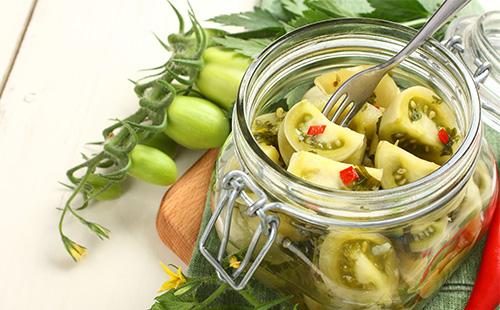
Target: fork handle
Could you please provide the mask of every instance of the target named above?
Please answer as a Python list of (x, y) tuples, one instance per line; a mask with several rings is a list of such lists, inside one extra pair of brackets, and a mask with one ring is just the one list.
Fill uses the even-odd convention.
[(446, 0), (424, 25), (406, 47), (404, 48), (388, 62), (385, 66), (388, 71), (399, 64), (406, 56), (412, 53), (416, 50), (444, 24), (453, 14), (461, 9), (472, 0)]

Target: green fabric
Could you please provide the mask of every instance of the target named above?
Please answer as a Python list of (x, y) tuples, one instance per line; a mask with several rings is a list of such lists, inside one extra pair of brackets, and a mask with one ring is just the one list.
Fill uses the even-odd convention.
[[(484, 245), (484, 239), (480, 245), (474, 249), (470, 256), (460, 267), (447, 281), (442, 287), (440, 291), (425, 308), (425, 310), (448, 310), (463, 309), (471, 292), (480, 262), (482, 249)], [(188, 273), (194, 276), (210, 275), (214, 273), (214, 269), (204, 258), (196, 247), (193, 254)], [(498, 165), (500, 158), (500, 135), (490, 128), (485, 128), (485, 136), (492, 147), (496, 156)], [(271, 290), (265, 288), (260, 284), (255, 281), (250, 285), (253, 292), (258, 292), (257, 296), (263, 300), (267, 300), (276, 296)], [(218, 247), (219, 241), (214, 232), (208, 240), (208, 247), (214, 253)], [(208, 200), (204, 214), (200, 231), (203, 231), (211, 215)], [(224, 298), (233, 298), (232, 303), (236, 305), (246, 305), (245, 301), (237, 296), (232, 295)]]

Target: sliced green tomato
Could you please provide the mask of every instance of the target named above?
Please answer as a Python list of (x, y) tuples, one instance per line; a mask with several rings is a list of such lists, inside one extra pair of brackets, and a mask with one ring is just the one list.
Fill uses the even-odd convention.
[(408, 286), (408, 292), (413, 293), (417, 291), (422, 277), (430, 262), (431, 258), (430, 256), (423, 256), (419, 254), (408, 253), (402, 250), (398, 255), (400, 263), (399, 266), (401, 277), (405, 282)]
[(317, 86), (314, 86), (306, 92), (303, 97), (302, 100), (306, 100), (308, 101), (315, 106), (318, 110), (322, 110), (331, 96), (332, 95), (326, 93), (321, 89)]
[[(359, 66), (342, 69), (324, 74), (316, 78), (314, 82), (316, 86), (326, 94), (333, 94), (344, 82), (355, 74), (370, 67), (368, 64)], [(384, 107), (388, 107), (399, 93), (400, 91), (393, 79), (387, 74), (386, 74), (375, 89), (373, 98), (370, 98), (369, 102), (378, 106)]]
[[(382, 116), (382, 111), (371, 104), (366, 103), (361, 109), (353, 118), (349, 124), (349, 128), (350, 128), (359, 133), (365, 134), (369, 140), (376, 134), (377, 128), (377, 124), (379, 120)], [(324, 93), (319, 87), (315, 86), (307, 92), (302, 99), (307, 101), (311, 103), (315, 106), (321, 111), (324, 107), (329, 99), (331, 95)], [(336, 111), (335, 107), (330, 114), (334, 115), (332, 114)]]
[(260, 148), (261, 148), (266, 155), (274, 162), (279, 165), (280, 165), (280, 155), (276, 148), (274, 146), (265, 144), (263, 143), (259, 143)]
[[(366, 147), (365, 136), (350, 129), (339, 126), (331, 122), (313, 105), (307, 101), (302, 101), (297, 104), (287, 113), (282, 126), (278, 135), (278, 139), (281, 155), (287, 164), (291, 155), (290, 150), (299, 151), (310, 151), (334, 160), (355, 164), (360, 164)], [(310, 126), (325, 126), (323, 133), (315, 135), (308, 134)]]
[(424, 177), (439, 168), (439, 165), (432, 162), (421, 159), (410, 153), (386, 141), (379, 141), (375, 155), (375, 168), (383, 169), (382, 186), (385, 190), (386, 189), (404, 185)]
[(467, 184), (464, 190), (465, 195), (463, 199), (456, 209), (451, 212), (450, 215), (451, 221), (455, 223), (460, 226), (467, 222), (472, 218), (478, 215), (482, 208), (482, 202), (480, 190), (473, 180), (470, 180)]
[(396, 297), (399, 277), (396, 254), (391, 242), (381, 234), (369, 233), (339, 233), (331, 232), (326, 237), (320, 248), (319, 261), (319, 268), (326, 277), (325, 282), (329, 286), (331, 294), (341, 299), (352, 301), (364, 305), (389, 305), (393, 303)]
[(354, 117), (348, 127), (359, 133), (365, 134), (371, 141), (376, 134), (377, 130), (377, 124), (382, 116), (383, 114), (381, 110), (370, 104), (366, 103), (361, 109)]
[(260, 115), (255, 118), (252, 125), (252, 133), (255, 139), (260, 143), (277, 146), (277, 137), (279, 128), (286, 114), (286, 113), (282, 108), (278, 108), (275, 112)]
[(381, 120), (379, 134), (381, 139), (393, 142), (399, 141), (399, 146), (409, 151), (419, 157), (436, 163), (441, 164), (448, 160), (455, 151), (459, 143), (459, 136), (451, 137), (450, 145), (451, 149), (440, 141), (438, 133), (441, 128), (456, 129), (457, 125), (455, 115), (446, 103), (445, 103), (430, 89), (420, 86), (415, 86), (405, 90), (399, 94), (385, 112)]
[(409, 247), (412, 252), (423, 252), (428, 250), (432, 248), (441, 242), (446, 234), (446, 229), (448, 226), (449, 217), (445, 216), (435, 221), (430, 223), (424, 223), (412, 225), (406, 237)]
[(444, 282), (464, 259), (476, 243), (478, 237), (481, 231), (482, 223), (480, 214), (469, 220), (467, 224), (462, 227), (452, 236), (446, 238), (446, 242), (433, 257), (426, 270), (421, 281), (420, 290), (419, 295), (423, 298), (428, 298), (440, 288)]
[[(259, 217), (249, 217), (246, 213), (246, 208), (237, 200), (237, 208), (234, 209), (232, 217), (230, 236), (230, 240), (232, 245), (228, 250), (235, 252), (248, 247), (255, 231), (260, 223)], [(279, 245), (284, 238), (297, 242), (303, 241), (305, 237), (298, 229), (293, 226), (289, 217), (281, 214), (276, 214), (280, 219), (280, 224), (278, 230), (277, 242), (273, 244), (270, 250), (263, 259), (270, 264), (280, 264), (294, 260), (290, 256), (283, 252), (282, 248)], [(265, 238), (261, 238), (257, 245), (257, 253), (264, 246)]]
[(494, 189), (492, 185), (492, 180), (493, 178), (487, 166), (484, 161), (480, 160), (477, 165), (473, 177), (473, 179), (478, 188), (480, 192), (482, 203), (485, 207), (488, 205), (492, 198), (493, 191)]
[[(305, 151), (301, 151), (293, 154), (288, 167), (288, 171), (300, 178), (312, 183), (332, 189), (359, 190), (376, 190), (380, 186), (380, 182), (382, 178), (382, 169), (365, 168), (370, 178), (361, 179), (352, 185), (348, 185), (344, 184), (340, 176), (340, 171), (352, 167), (352, 165), (336, 161)], [(374, 179), (376, 182), (369, 182), (368, 179)]]
[(282, 123), (279, 128), (278, 135), (278, 144), (279, 152), (282, 158), (286, 165), (288, 165), (291, 157), (295, 151), (288, 141), (285, 134), (284, 123)]

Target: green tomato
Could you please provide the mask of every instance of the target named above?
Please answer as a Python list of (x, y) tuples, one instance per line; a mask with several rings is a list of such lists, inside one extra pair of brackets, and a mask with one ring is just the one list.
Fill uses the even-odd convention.
[(158, 149), (148, 146), (139, 144), (128, 154), (131, 161), (131, 164), (128, 171), (128, 174), (146, 182), (159, 185), (169, 185), (175, 182), (177, 175), (177, 168), (175, 162), (167, 155)]
[(230, 110), (235, 102), (241, 80), (246, 70), (251, 63), (251, 59), (234, 52), (219, 48), (207, 48), (203, 54), (204, 66), (200, 72), (196, 82), (196, 85), (202, 94), (225, 109)]
[(244, 72), (252, 62), (251, 58), (242, 55), (230, 50), (216, 47), (212, 47), (205, 50), (203, 54), (203, 59), (205, 64), (216, 64)]
[(167, 125), (164, 132), (177, 143), (189, 149), (204, 149), (220, 147), (225, 141), (229, 133), (230, 129), (229, 121), (221, 109), (209, 101), (200, 98), (183, 96), (177, 96), (172, 103), (167, 109)]
[(144, 142), (141, 144), (148, 146), (158, 149), (172, 158), (173, 158), (177, 155), (178, 147), (177, 143), (167, 136), (164, 132), (160, 131)]
[(105, 178), (98, 175), (92, 174), (88, 177), (87, 181), (93, 188), (89, 194), (92, 195), (96, 193), (100, 192), (95, 198), (96, 200), (100, 201), (107, 200), (111, 200), (119, 198), (123, 192), (122, 183), (114, 183), (108, 188), (102, 192), (100, 191), (108, 185), (109, 181)]

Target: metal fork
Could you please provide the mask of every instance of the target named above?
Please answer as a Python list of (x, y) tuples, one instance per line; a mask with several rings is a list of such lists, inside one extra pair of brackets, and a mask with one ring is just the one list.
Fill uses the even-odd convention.
[[(330, 120), (342, 126), (347, 126), (352, 119), (359, 111), (365, 103), (368, 98), (372, 95), (375, 89), (385, 74), (396, 66), (409, 55), (417, 49), (431, 36), (456, 12), (463, 8), (471, 0), (446, 0), (438, 9), (408, 44), (405, 48), (385, 63), (378, 65), (362, 71), (354, 75), (345, 82), (329, 99), (322, 112), (327, 117), (338, 102), (338, 107)], [(341, 115), (345, 112), (350, 105), (351, 107), (343, 119), (340, 120)]]

